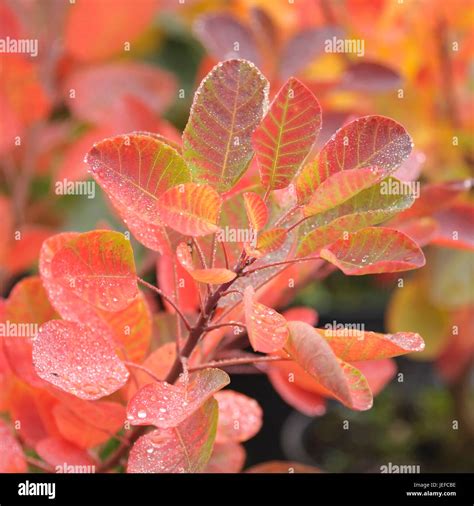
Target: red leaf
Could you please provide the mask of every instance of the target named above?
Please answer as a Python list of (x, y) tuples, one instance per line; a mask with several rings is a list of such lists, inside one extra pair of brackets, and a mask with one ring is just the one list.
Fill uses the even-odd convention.
[(88, 2), (80, 2), (70, 5), (65, 31), (65, 44), (67, 51), (79, 60), (86, 62), (101, 60), (123, 51), (125, 43), (134, 41), (146, 27), (150, 25), (157, 6), (156, 0), (141, 0), (138, 4), (132, 0), (117, 0), (113, 6), (113, 12), (109, 3), (99, 3), (93, 6)]
[(312, 326), (314, 326), (318, 323), (319, 316), (316, 310), (306, 307), (301, 307), (293, 307), (283, 312), (283, 315), (287, 321), (303, 321), (307, 323)]
[(114, 402), (102, 401), (91, 403), (74, 397), (65, 399), (60, 396), (57, 397), (64, 401), (54, 406), (53, 410), (54, 420), (62, 437), (76, 446), (82, 449), (92, 448), (109, 440), (111, 436), (122, 428), (125, 421), (125, 408), (120, 404)]
[(410, 154), (412, 147), (412, 140), (404, 128), (396, 122), (383, 116), (366, 116), (353, 121), (340, 129), (336, 133), (322, 148), (314, 162), (307, 164), (298, 176), (296, 185), (299, 202), (303, 204), (308, 202), (317, 187), (330, 176), (342, 170), (350, 170), (376, 166), (387, 174), (394, 171)]
[(4, 421), (0, 419), (0, 473), (23, 473), (27, 472), (27, 466), (23, 452), (21, 447), (17, 440), (13, 436), (9, 428)]
[(290, 78), (280, 91), (272, 103), (268, 112), (252, 136), (252, 144), (255, 151), (259, 166), (261, 180), (264, 187), (271, 190), (284, 188), (289, 185), (300, 166), (306, 158), (315, 142), (321, 128), (321, 111), (318, 101), (308, 88), (295, 78)]
[(34, 368), (32, 360), (32, 340), (35, 336), (38, 326), (57, 316), (48, 300), (40, 278), (35, 276), (22, 279), (12, 290), (5, 305), (5, 324), (13, 324), (14, 335), (9, 331), (2, 337), (6, 356), (12, 369), (18, 377), (30, 385), (36, 387), (43, 387), (44, 383), (38, 376)]
[(268, 91), (268, 82), (254, 65), (244, 60), (228, 60), (215, 66), (202, 82), (196, 93), (188, 122), (183, 134), (183, 153), (193, 175), (193, 182), (210, 184), (219, 192), (227, 191), (235, 185), (246, 169), (253, 155), (251, 147), (251, 134), (262, 118), (266, 106)]
[(259, 431), (262, 425), (262, 420), (263, 412), (256, 400), (234, 391), (226, 389), (218, 392), (214, 396), (218, 403), (219, 407), (219, 415), (216, 439), (216, 442), (222, 443), (233, 442), (243, 442), (255, 436)]
[(341, 204), (365, 189), (375, 184), (385, 177), (385, 172), (377, 167), (366, 167), (337, 172), (323, 181), (317, 188), (307, 204), (304, 208), (304, 216), (310, 216), (324, 212)]
[(250, 342), (254, 350), (266, 353), (270, 353), (280, 349), (283, 347), (288, 337), (288, 331), (285, 318), (274, 310), (254, 300), (255, 293), (252, 286), (247, 286), (244, 292), (244, 306), (246, 326)]
[(127, 473), (192, 473), (203, 471), (208, 463), (211, 454), (216, 431), (218, 413), (217, 402), (213, 399), (209, 399), (206, 403), (176, 427), (169, 429), (159, 429), (145, 435), (138, 439), (130, 452)]
[(207, 401), (213, 394), (228, 384), (230, 380), (228, 374), (218, 369), (209, 368), (192, 374), (187, 384), (182, 379), (175, 386), (165, 382), (149, 384), (140, 389), (130, 401), (127, 410), (127, 418), (132, 425), (153, 425), (165, 429), (172, 427), (176, 427)]
[(117, 232), (97, 230), (81, 234), (69, 240), (54, 256), (51, 263), (51, 273), (53, 278), (69, 291), (73, 291), (79, 298), (101, 309), (108, 311), (119, 311), (129, 306), (138, 294), (136, 275), (133, 253), (130, 243), (123, 234)]
[(257, 193), (251, 192), (245, 192), (243, 195), (245, 208), (250, 227), (257, 232), (264, 228), (268, 220), (269, 212), (266, 205), (264, 201)]
[(305, 389), (294, 382), (290, 382), (285, 372), (276, 367), (270, 367), (268, 371), (268, 376), (273, 386), (285, 402), (294, 408), (307, 416), (313, 417), (325, 414), (326, 410), (326, 399), (319, 394)]
[(141, 134), (132, 133), (107, 139), (97, 144), (90, 150), (86, 160), (90, 167), (91, 173), (105, 192), (112, 196), (114, 205), (124, 209), (127, 213), (132, 213), (144, 221), (156, 225), (162, 225), (158, 215), (158, 202), (162, 197), (163, 193), (174, 186), (190, 181), (190, 174), (184, 161), (176, 150), (153, 136)]
[(185, 235), (196, 236), (201, 236), (216, 232), (219, 229), (217, 225), (222, 204), (222, 200), (218, 193), (210, 186), (206, 185), (198, 185), (194, 183), (188, 183), (186, 184), (181, 184), (170, 189), (161, 196), (157, 204), (157, 209), (160, 217), (166, 225)]
[[(110, 124), (111, 117), (122, 104), (128, 100), (134, 99), (147, 106), (153, 112), (160, 113), (171, 104), (175, 94), (175, 81), (172, 75), (154, 66), (141, 63), (133, 63), (129, 61), (121, 63), (111, 63), (94, 67), (88, 67), (78, 70), (69, 77), (64, 86), (64, 92), (69, 99), (68, 104), (75, 116), (83, 121), (100, 125)], [(70, 90), (74, 90), (74, 96), (70, 97)]]
[(372, 396), (365, 377), (355, 368), (337, 358), (326, 341), (321, 337), (317, 330), (305, 323), (292, 321), (287, 323), (291, 334), (284, 349), (301, 367), (319, 383), (328, 394), (335, 397), (348, 407), (358, 410), (366, 410), (372, 407)]
[(129, 374), (107, 341), (88, 327), (80, 324), (58, 320), (52, 320), (41, 326), (38, 334), (33, 344), (33, 361), (38, 375), (55, 386), (80, 398), (88, 400), (94, 400), (110, 394), (121, 388), (128, 381)]
[(396, 230), (379, 227), (369, 227), (349, 235), (348, 239), (341, 239), (322, 249), (320, 256), (338, 267), (347, 275), (358, 275), (404, 271), (422, 267), (425, 263), (425, 258), (421, 250), (416, 243), (407, 236)]

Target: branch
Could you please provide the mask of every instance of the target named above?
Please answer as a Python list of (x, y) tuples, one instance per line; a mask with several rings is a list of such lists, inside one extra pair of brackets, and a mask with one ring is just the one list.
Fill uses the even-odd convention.
[(320, 260), (320, 256), (316, 256), (312, 257), (305, 257), (294, 259), (278, 262), (272, 263), (257, 267), (253, 269), (243, 272), (243, 275), (246, 276), (264, 269), (270, 268), (283, 265), (287, 265), (300, 262), (314, 260)]
[(175, 310), (182, 320), (187, 330), (190, 331), (192, 327), (187, 319), (173, 299), (171, 298), (158, 288), (142, 279), (137, 276), (137, 281), (158, 294), (169, 303)]
[(256, 356), (254, 357), (245, 357), (217, 360), (202, 364), (196, 366), (189, 369), (190, 372), (193, 372), (202, 369), (213, 367), (219, 367), (219, 368), (232, 366), (237, 365), (254, 364), (271, 362), (282, 361), (287, 361), (291, 360), (290, 358), (275, 356)]

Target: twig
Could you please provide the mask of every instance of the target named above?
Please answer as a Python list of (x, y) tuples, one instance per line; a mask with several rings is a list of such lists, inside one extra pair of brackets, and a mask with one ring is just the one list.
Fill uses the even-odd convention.
[(256, 357), (244, 357), (218, 360), (212, 361), (202, 364), (200, 364), (189, 369), (190, 372), (193, 372), (197, 370), (214, 367), (219, 367), (219, 368), (232, 366), (237, 365), (254, 364), (271, 362), (282, 361), (287, 361), (291, 360), (290, 358), (277, 356), (260, 356)]
[(157, 382), (162, 382), (162, 380), (156, 376), (153, 372), (146, 367), (143, 366), (129, 361), (123, 361), (123, 362), (126, 366), (140, 370), (146, 373), (147, 374)]
[(25, 459), (27, 463), (49, 473), (54, 473), (56, 470), (49, 465), (37, 459), (32, 457), (26, 456)]
[(205, 328), (205, 332), (208, 332), (219, 328), (228, 326), (233, 327), (239, 327), (245, 329), (246, 329), (246, 325), (240, 322), (235, 322), (231, 321), (231, 322), (220, 323), (213, 325), (208, 326)]
[(278, 262), (268, 264), (260, 266), (250, 270), (242, 272), (245, 277), (246, 276), (264, 269), (275, 267), (283, 265), (288, 265), (305, 261), (316, 260), (320, 260), (320, 256), (315, 256), (313, 257), (305, 257), (294, 259)]
[(182, 320), (187, 330), (189, 331), (193, 328), (187, 319), (173, 299), (167, 295), (161, 290), (153, 285), (138, 277), (137, 276), (137, 281), (158, 294), (169, 303), (175, 310)]

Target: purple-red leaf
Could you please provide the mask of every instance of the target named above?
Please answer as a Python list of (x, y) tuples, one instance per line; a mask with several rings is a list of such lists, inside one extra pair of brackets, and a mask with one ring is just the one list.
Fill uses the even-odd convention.
[(380, 227), (368, 227), (352, 234), (346, 239), (340, 239), (321, 250), (320, 257), (335, 265), (347, 275), (360, 275), (411, 270), (422, 267), (425, 263), (425, 258), (422, 251), (414, 241), (404, 234), (396, 230)]
[(340, 129), (336, 133), (323, 147), (314, 161), (306, 165), (299, 175), (296, 184), (298, 199), (301, 204), (306, 204), (309, 200), (318, 186), (330, 176), (342, 170), (349, 170), (376, 166), (388, 174), (396, 169), (410, 154), (412, 147), (412, 141), (405, 128), (398, 123), (388, 118), (381, 116), (366, 116), (353, 121)]
[[(254, 35), (251, 30), (241, 23), (233, 15), (226, 13), (217, 13), (215, 14), (206, 14), (199, 17), (195, 24), (194, 29), (198, 37), (211, 55), (218, 60), (222, 61), (232, 58), (242, 58), (251, 61), (260, 67), (260, 56)], [(236, 41), (238, 44), (238, 49), (236, 49)]]
[(268, 92), (268, 81), (253, 64), (245, 60), (229, 60), (217, 65), (204, 79), (196, 93), (188, 122), (183, 134), (183, 154), (191, 170), (194, 182), (211, 184), (219, 192), (227, 191), (233, 187), (246, 169), (252, 157), (251, 138), (253, 132), (263, 116), (266, 107)]
[(299, 168), (309, 153), (318, 136), (321, 126), (321, 108), (316, 98), (308, 88), (294, 77), (287, 81), (273, 101), (268, 112), (252, 136), (252, 143), (258, 161), (262, 185), (269, 190), (280, 189), (288, 186)]
[(129, 374), (109, 343), (101, 336), (85, 325), (59, 320), (51, 320), (40, 327), (38, 334), (33, 343), (33, 360), (38, 376), (65, 391), (85, 400), (95, 400), (111, 394), (119, 389), (127, 382)]

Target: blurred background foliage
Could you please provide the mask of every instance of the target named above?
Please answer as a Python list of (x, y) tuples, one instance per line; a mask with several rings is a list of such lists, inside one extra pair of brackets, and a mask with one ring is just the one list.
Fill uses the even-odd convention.
[[(312, 89), (322, 104), (324, 128), (319, 145), (353, 117), (375, 113), (389, 116), (402, 123), (414, 138), (416, 155), (409, 170), (412, 179), (433, 185), (473, 178), (473, 9), (470, 0), (294, 0), (161, 0), (78, 0), (72, 3), (60, 0), (6, 0), (1, 3), (1, 37), (12, 34), (36, 37), (41, 43), (38, 58), (3, 54), (0, 82), (0, 105), (2, 109), (0, 208), (3, 224), (0, 269), (4, 297), (17, 279), (36, 271), (37, 254), (43, 238), (59, 230), (85, 231), (99, 226), (124, 230), (99, 190), (93, 199), (82, 196), (54, 194), (55, 181), (87, 179), (83, 156), (92, 143), (104, 137), (133, 130), (152, 130), (177, 139), (186, 123), (195, 90), (201, 78), (220, 58), (255, 55), (277, 91), (287, 64)], [(290, 304), (312, 306), (320, 313), (320, 322), (364, 323), (367, 329), (384, 331), (407, 330), (420, 332), (428, 345), (419, 358), (398, 360), (403, 377), (397, 378), (381, 393), (370, 412), (352, 413), (332, 405), (326, 416), (312, 420), (290, 410), (270, 388), (265, 377), (239, 377), (234, 386), (258, 398), (271, 421), (257, 437), (247, 443), (250, 463), (270, 458), (288, 458), (318, 465), (329, 471), (376, 471), (385, 463), (420, 464), (423, 471), (466, 471), (473, 466), (472, 365), (474, 357), (472, 223), (472, 193), (462, 190), (447, 205), (444, 193), (439, 203), (435, 199), (425, 217), (443, 222), (436, 214), (437, 207), (449, 210), (464, 234), (462, 246), (448, 239), (426, 247), (427, 267), (403, 276), (401, 289), (399, 276), (347, 277), (335, 272), (322, 281), (308, 281), (298, 292)], [(324, 53), (321, 44), (321, 30), (332, 30), (344, 38), (364, 41), (364, 55)], [(18, 246), (7, 239), (15, 231), (23, 232)], [(242, 37), (241, 53), (234, 51), (235, 33)], [(133, 242), (138, 259), (145, 258), (140, 244)], [(297, 41), (289, 58), (286, 53), (291, 41)], [(144, 63), (151, 72), (130, 68)], [(343, 431), (342, 421), (348, 420), (352, 430)]]

